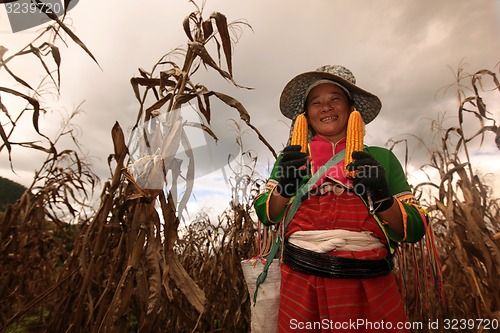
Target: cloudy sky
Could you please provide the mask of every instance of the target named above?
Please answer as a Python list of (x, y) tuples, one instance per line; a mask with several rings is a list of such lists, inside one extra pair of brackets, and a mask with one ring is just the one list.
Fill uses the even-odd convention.
[[(237, 98), (249, 111), (252, 123), (261, 131), (276, 150), (281, 149), (287, 140), (289, 121), (280, 114), (278, 104), (281, 89), (293, 76), (326, 64), (341, 64), (351, 69), (361, 87), (379, 96), (383, 104), (382, 113), (367, 127), (366, 144), (385, 145), (389, 139), (408, 138), (409, 134), (429, 139), (430, 123), (445, 112), (450, 124), (456, 124), (457, 98), (453, 88), (444, 89), (454, 82), (458, 66), (462, 65), (465, 72), (472, 73), (484, 68), (498, 70), (500, 47), (500, 1), (484, 0), (426, 0), (422, 1), (380, 0), (313, 0), (309, 1), (287, 0), (208, 0), (204, 10), (206, 18), (214, 11), (222, 12), (231, 21), (245, 19), (253, 29), (243, 28), (243, 34), (234, 48), (233, 69), (236, 82), (255, 89), (249, 90), (235, 88), (212, 71), (202, 72), (192, 80)], [(139, 107), (130, 84), (130, 78), (139, 75), (138, 67), (148, 70), (166, 53), (187, 43), (181, 21), (195, 8), (186, 0), (118, 1), (80, 0), (70, 13), (71, 26), (97, 58), (100, 68), (77, 46), (69, 42), (69, 48), (62, 47), (62, 87), (57, 109), (40, 119), (42, 130), (53, 133), (59, 128), (60, 114), (68, 113), (82, 103), (83, 113), (73, 120), (80, 128), (79, 139), (93, 163), (93, 170), (105, 180), (108, 176), (107, 157), (113, 151), (110, 132), (116, 120), (128, 134), (135, 121)], [(42, 157), (29, 151), (15, 149), (13, 156), (14, 175), (10, 169), (5, 150), (0, 155), (0, 175), (28, 185)], [(225, 175), (217, 171), (199, 180), (198, 204), (193, 209), (206, 205), (225, 205), (229, 200), (227, 188), (222, 179), (231, 175), (227, 170)], [(24, 46), (36, 36), (40, 27), (12, 34), (6, 12), (0, 7), (0, 44), (9, 49), (6, 56)], [(238, 119), (237, 112), (221, 105), (213, 111), (213, 126), (222, 141), (233, 142), (236, 130), (230, 119)], [(488, 135), (480, 150), (475, 149), (472, 153), (482, 173), (495, 172), (500, 155), (493, 142), (494, 136)], [(244, 148), (254, 150), (259, 155), (259, 170), (265, 170), (268, 163), (274, 162), (272, 156), (249, 129), (242, 125)], [(35, 69), (20, 63), (17, 68), (33, 84), (42, 76), (42, 68)], [(418, 169), (427, 159), (417, 151), (415, 140), (410, 142), (411, 168)], [(486, 101), (495, 118), (499, 119), (499, 98)], [(467, 122), (471, 134), (479, 128), (472, 117)], [(19, 133), (24, 139), (33, 134), (27, 130)]]

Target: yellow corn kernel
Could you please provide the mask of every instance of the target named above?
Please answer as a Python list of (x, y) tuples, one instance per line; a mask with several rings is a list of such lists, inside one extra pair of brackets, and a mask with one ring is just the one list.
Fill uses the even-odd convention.
[(308, 144), (308, 125), (307, 120), (304, 113), (297, 115), (295, 122), (292, 134), (291, 141), (291, 145), (301, 145), (301, 152), (307, 152)]
[[(348, 121), (347, 129), (346, 146), (344, 165), (345, 167), (352, 162), (352, 151), (362, 151), (364, 146), (363, 140), (364, 138), (364, 123), (362, 119), (361, 115), (356, 109), (350, 115)], [(356, 171), (352, 172), (345, 169), (345, 173), (347, 177), (353, 177), (356, 175)]]

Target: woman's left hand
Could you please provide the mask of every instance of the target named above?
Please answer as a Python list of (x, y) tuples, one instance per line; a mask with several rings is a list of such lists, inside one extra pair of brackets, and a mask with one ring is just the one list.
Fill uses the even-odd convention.
[(388, 209), (392, 206), (394, 200), (390, 192), (384, 167), (371, 155), (369, 153), (362, 151), (354, 151), (352, 154), (353, 161), (347, 166), (347, 170), (352, 171), (358, 170), (353, 182), (356, 194), (360, 195), (367, 202), (369, 201), (368, 196), (371, 196), (370, 200), (372, 200), (375, 212), (382, 212)]

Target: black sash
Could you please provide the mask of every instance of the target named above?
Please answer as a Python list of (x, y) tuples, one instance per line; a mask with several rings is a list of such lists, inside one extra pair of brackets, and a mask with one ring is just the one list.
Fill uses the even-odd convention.
[(320, 277), (342, 279), (369, 278), (387, 275), (392, 271), (394, 264), (392, 256), (377, 260), (369, 260), (339, 257), (316, 252), (301, 248), (286, 241), (283, 253), (283, 262), (293, 269), (303, 273)]

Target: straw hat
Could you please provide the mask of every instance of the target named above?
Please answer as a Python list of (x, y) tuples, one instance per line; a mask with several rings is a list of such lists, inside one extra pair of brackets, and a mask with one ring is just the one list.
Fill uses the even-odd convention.
[(282, 113), (288, 118), (293, 119), (299, 114), (305, 111), (304, 105), (307, 95), (311, 88), (317, 81), (326, 79), (332, 81), (349, 92), (351, 98), (354, 102), (355, 107), (361, 114), (365, 124), (370, 122), (379, 114), (381, 107), (381, 102), (378, 97), (356, 86), (356, 79), (350, 70), (340, 65), (325, 65), (314, 71), (299, 74), (287, 83), (282, 92), (280, 99), (280, 108)]

